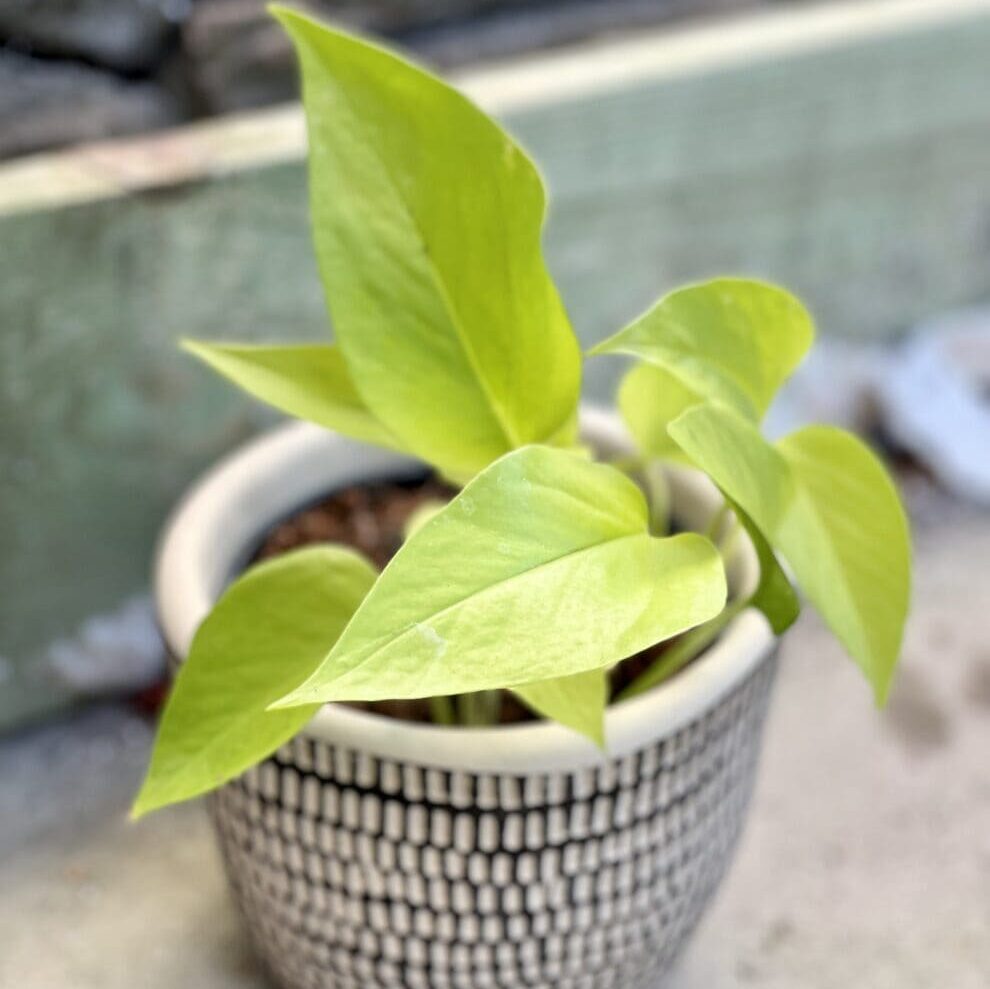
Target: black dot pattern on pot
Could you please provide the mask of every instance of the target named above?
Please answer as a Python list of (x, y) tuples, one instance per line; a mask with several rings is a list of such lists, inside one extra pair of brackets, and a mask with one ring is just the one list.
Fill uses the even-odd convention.
[(578, 772), (500, 775), (450, 771), (373, 757), (302, 736), (210, 798), (228, 873), (259, 953), (277, 982), (288, 989), (536, 989), (652, 989), (669, 968), (726, 870), (741, 828), (752, 786), (775, 661), (770, 659), (705, 715), (662, 742)]

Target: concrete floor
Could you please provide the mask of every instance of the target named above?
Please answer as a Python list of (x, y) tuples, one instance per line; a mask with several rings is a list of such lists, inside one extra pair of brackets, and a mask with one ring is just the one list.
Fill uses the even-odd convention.
[[(985, 989), (990, 982), (990, 596), (990, 518), (925, 493), (915, 498), (917, 585), (903, 666), (891, 705), (877, 715), (864, 685), (813, 616), (805, 616), (787, 639), (752, 817), (735, 866), (669, 989)], [(27, 989), (264, 989), (225, 888), (205, 817), (199, 806), (178, 807), (133, 826), (123, 816), (145, 762), (152, 731), (145, 720), (121, 706), (106, 705), (0, 743), (0, 986)]]

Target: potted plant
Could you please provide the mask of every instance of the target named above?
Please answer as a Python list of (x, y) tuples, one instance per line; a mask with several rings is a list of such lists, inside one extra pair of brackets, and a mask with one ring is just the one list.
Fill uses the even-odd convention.
[[(793, 580), (846, 647), (883, 703), (894, 671), (909, 597), (909, 538), (904, 512), (885, 470), (861, 442), (838, 429), (811, 426), (772, 443), (759, 433), (762, 414), (812, 342), (812, 321), (803, 306), (780, 287), (732, 277), (680, 288), (591, 352), (635, 357), (618, 393), (619, 416), (579, 406), (581, 352), (541, 255), (544, 191), (532, 162), (498, 126), (451, 87), (385, 50), (276, 7), (300, 55), (309, 135), (312, 230), (337, 342), (288, 346), (187, 343), (186, 348), (255, 396), (301, 420), (239, 450), (195, 487), (169, 523), (159, 553), (155, 587), (163, 631), (180, 666), (134, 815), (212, 791), (210, 805), (233, 886), (262, 956), (283, 986), (653, 986), (694, 926), (729, 862), (751, 789), (779, 636), (799, 613)], [(306, 526), (338, 541), (303, 546)], [(251, 563), (270, 533), (274, 558)]]

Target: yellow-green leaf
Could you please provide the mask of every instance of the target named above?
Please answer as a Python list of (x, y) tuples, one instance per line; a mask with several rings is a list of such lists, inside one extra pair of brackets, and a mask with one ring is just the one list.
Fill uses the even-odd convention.
[(157, 808), (208, 792), (267, 756), (300, 730), (314, 712), (314, 706), (278, 711), (266, 711), (267, 706), (310, 674), (329, 650), (375, 580), (375, 571), (363, 557), (343, 547), (323, 546), (298, 550), (254, 567), (229, 587), (197, 632), (188, 657), (181, 668), (163, 714), (148, 774), (131, 812), (136, 818)]
[(284, 7), (272, 9), (294, 41), (301, 66), (309, 145), (311, 215), (317, 256), (335, 331), (357, 388), (369, 408), (406, 447), (453, 477), (468, 478), (509, 449), (566, 435), (577, 403), (580, 380), (580, 350), (542, 256), (541, 235), (545, 209), (545, 192), (536, 168), (510, 137), (463, 95), (426, 71), (377, 46), (332, 29)]
[[(811, 317), (800, 301), (782, 288), (752, 279), (719, 278), (671, 292), (644, 315), (590, 351), (594, 354), (616, 353), (632, 355), (667, 372), (679, 382), (681, 391), (693, 392), (699, 400), (720, 400), (754, 421), (760, 421), (778, 389), (799, 363), (812, 342), (814, 332)], [(661, 421), (670, 413), (674, 397), (646, 395), (646, 377), (634, 384), (638, 401), (651, 401)], [(651, 412), (631, 410), (632, 395), (627, 395), (624, 413), (635, 421), (646, 420)], [(655, 436), (659, 427), (649, 427)]]
[(659, 539), (649, 535), (646, 505), (641, 491), (618, 470), (561, 450), (533, 446), (508, 454), (477, 476), (451, 503), (414, 533), (394, 557), (328, 656), (307, 681), (278, 703), (282, 706), (327, 701), (419, 697), (513, 687), (608, 667), (619, 660), (708, 619), (722, 610), (726, 593), (724, 572), (719, 555), (708, 539), (692, 533)]
[(632, 435), (638, 448), (644, 455), (669, 460), (684, 460), (684, 456), (667, 431), (667, 426), (686, 409), (700, 401), (698, 395), (665, 369), (652, 364), (638, 363), (627, 372), (620, 383), (617, 399), (620, 412)]
[(401, 444), (369, 410), (356, 390), (340, 349), (332, 345), (301, 345), (272, 346), (184, 340), (183, 348), (255, 397), (290, 415), (309, 421), (352, 437), (386, 447), (400, 448)]
[(879, 704), (887, 697), (897, 659), (909, 602), (910, 548), (907, 520), (894, 485), (878, 460), (861, 441), (839, 429), (820, 426), (804, 428), (773, 444), (764, 439), (753, 424), (726, 407), (711, 403), (692, 407), (670, 426), (670, 433), (691, 459), (707, 472), (732, 501), (737, 503), (791, 566), (798, 584), (867, 676)]
[(607, 670), (600, 668), (585, 672), (515, 687), (514, 692), (526, 705), (544, 717), (561, 723), (588, 737), (600, 747), (605, 748), (604, 717), (608, 696)]

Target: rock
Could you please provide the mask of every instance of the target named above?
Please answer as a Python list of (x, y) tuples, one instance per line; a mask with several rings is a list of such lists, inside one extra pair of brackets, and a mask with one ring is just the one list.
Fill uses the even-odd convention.
[(868, 432), (874, 424), (875, 414), (872, 394), (877, 371), (884, 363), (886, 352), (880, 346), (819, 337), (815, 342), (807, 357), (783, 388), (769, 411), (766, 421), (766, 432), (775, 438), (808, 424), (820, 422), (834, 424), (860, 433)]
[(297, 73), (291, 43), (280, 27), (266, 12), (263, 0), (212, 0), (196, 4), (182, 30), (182, 47), (190, 86), (198, 103), (207, 113), (223, 113), (295, 99), (299, 91)]
[[(209, 0), (195, 4), (182, 30), (182, 45), (192, 87), (206, 112), (221, 113), (297, 98), (299, 90), (296, 63), (291, 44), (281, 27), (267, 13), (264, 0)], [(489, 0), (443, 0), (426, 7), (413, 2), (373, 2), (354, 0), (318, 0), (307, 5), (317, 16), (346, 27), (398, 38), (407, 33), (419, 40), (418, 48), (429, 50), (431, 42), (450, 57), (466, 33), (477, 34), (480, 28), (475, 22), (456, 20), (460, 26), (454, 38), (435, 26), (496, 6), (518, 6), (520, 0), (497, 4)], [(457, 58), (447, 57), (448, 64)]]
[(925, 325), (896, 352), (878, 375), (874, 386), (885, 430), (890, 439), (930, 468), (941, 485), (959, 497), (985, 506), (990, 504), (990, 308), (982, 308), (946, 315)]
[[(574, 41), (602, 33), (634, 29), (678, 17), (753, 6), (755, 0), (611, 0), (535, 4), (525, 0), (365, 0), (311, 0), (305, 5), (317, 16), (340, 25), (383, 36), (444, 68)], [(288, 39), (266, 11), (264, 0), (205, 0), (194, 5), (183, 27), (183, 46), (193, 86), (207, 112), (218, 113), (292, 99), (299, 95), (295, 61)]]
[(819, 339), (806, 360), (783, 389), (767, 416), (766, 431), (776, 437), (813, 422), (831, 423), (864, 434), (879, 432), (888, 443), (911, 456), (930, 471), (938, 486), (956, 496), (978, 504), (990, 504), (990, 307), (939, 317), (919, 329), (910, 339), (896, 349), (832, 339)]
[(181, 114), (174, 98), (153, 83), (123, 80), (84, 65), (36, 60), (8, 51), (0, 50), (0, 158), (33, 152), (46, 148), (157, 128), (178, 122)]
[(158, 632), (150, 599), (146, 596), (137, 596), (125, 602), (113, 612), (92, 616), (79, 627), (74, 635), (52, 643), (43, 662), (44, 672), (61, 687), (67, 688), (74, 696), (92, 696), (135, 692), (159, 682), (165, 673), (165, 650)]
[(79, 60), (127, 73), (150, 72), (159, 64), (176, 30), (176, 19), (185, 15), (192, 0), (0, 0), (0, 40), (20, 51)]

